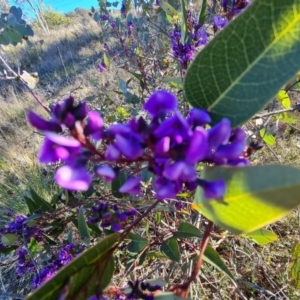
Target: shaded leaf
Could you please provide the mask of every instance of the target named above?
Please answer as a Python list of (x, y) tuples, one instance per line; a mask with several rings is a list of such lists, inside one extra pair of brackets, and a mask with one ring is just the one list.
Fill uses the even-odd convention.
[(210, 264), (226, 275), (230, 278), (234, 280), (234, 278), (233, 276), (225, 264), (222, 259), (219, 255), (217, 251), (213, 249), (210, 245), (208, 245), (205, 250), (203, 258), (203, 260)]
[(187, 15), (186, 11), (185, 0), (180, 0), (181, 2), (181, 43), (184, 45), (187, 39), (188, 28), (187, 27)]
[(78, 221), (78, 229), (82, 239), (85, 244), (88, 245), (90, 244), (90, 236), (89, 231), (84, 214), (84, 209), (82, 206), (79, 208)]
[(31, 188), (30, 187), (30, 192), (32, 199), (39, 208), (37, 209), (43, 210), (41, 211), (45, 212), (53, 210), (52, 206), (45, 200), (41, 197)]
[(191, 238), (196, 237), (201, 238), (202, 236), (202, 234), (199, 229), (194, 226), (191, 224), (185, 222), (181, 222), (178, 227), (178, 229), (177, 231), (173, 233), (173, 237), (176, 238)]
[(204, 25), (205, 17), (206, 19), (206, 14), (207, 0), (202, 0), (202, 4), (199, 16), (199, 18), (198, 22), (202, 25)]
[(183, 89), (183, 83), (181, 78), (179, 77), (165, 77), (161, 79), (161, 81), (167, 83), (172, 87), (178, 88), (179, 89)]
[(179, 246), (177, 241), (175, 238), (171, 238), (162, 244), (160, 248), (160, 251), (170, 259), (173, 261), (177, 262), (181, 261), (180, 260)]
[(119, 175), (112, 181), (111, 186), (112, 193), (114, 197), (119, 198), (123, 198), (125, 196), (124, 194), (119, 192), (120, 187), (125, 183), (127, 176), (125, 171), (121, 171), (117, 174)]
[(198, 188), (195, 194), (194, 204), (191, 206), (219, 226), (235, 234), (245, 233), (254, 231), (280, 219), (300, 204), (300, 170), (289, 166), (277, 165), (268, 165), (264, 166), (240, 167), (237, 168), (223, 167), (218, 167), (204, 168), (203, 177), (208, 180), (224, 179), (226, 183), (226, 192), (222, 200), (208, 200), (204, 199), (202, 189)]
[(289, 277), (292, 285), (297, 288), (299, 289), (300, 287), (300, 244), (296, 244), (293, 249), (292, 254), (292, 261), (290, 265), (289, 266)]
[(224, 28), (197, 56), (189, 68), (185, 78), (184, 87), (186, 98), (193, 106), (210, 110), (214, 125), (224, 117), (229, 118), (233, 126), (243, 123), (260, 110), (275, 96), (277, 91), (300, 70), (300, 54), (298, 50), (300, 46), (300, 41), (297, 34), (300, 30), (300, 21), (299, 0), (262, 0), (255, 1), (241, 14)]
[(147, 246), (148, 244), (148, 240), (145, 238), (141, 237), (141, 236), (134, 233), (130, 233), (129, 232), (128, 237), (131, 241), (128, 246), (128, 251), (132, 252), (133, 253), (137, 253)]
[(57, 299), (63, 287), (68, 280), (70, 280), (70, 285), (67, 298), (73, 298), (77, 300), (85, 300), (95, 294), (97, 289), (98, 288), (102, 290), (108, 285), (112, 277), (114, 270), (114, 260), (111, 254), (111, 250), (119, 238), (119, 234), (116, 233), (105, 238), (95, 245), (86, 250), (67, 265), (60, 269), (56, 275), (48, 281), (42, 285), (36, 290), (29, 294), (26, 300), (48, 300)]
[(8, 233), (1, 236), (1, 242), (5, 247), (9, 247), (13, 245), (19, 238), (19, 236), (14, 234)]

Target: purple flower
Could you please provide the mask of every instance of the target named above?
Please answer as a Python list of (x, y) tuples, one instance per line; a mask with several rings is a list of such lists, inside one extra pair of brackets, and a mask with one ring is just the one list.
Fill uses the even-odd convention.
[(135, 195), (139, 195), (140, 193), (140, 186), (141, 178), (137, 177), (131, 177), (120, 187), (119, 192), (122, 193), (127, 193)]
[(92, 181), (92, 175), (88, 173), (84, 167), (80, 166), (73, 167), (66, 165), (64, 166), (59, 168), (56, 173), (55, 178), (56, 183), (60, 185), (62, 187), (69, 190), (78, 191), (87, 191)]
[(28, 121), (29, 121), (31, 125), (39, 130), (44, 131), (48, 131), (61, 132), (62, 130), (61, 126), (57, 123), (52, 121), (47, 121), (42, 118), (38, 115), (31, 111), (30, 110), (27, 114)]
[(144, 109), (149, 112), (149, 114), (153, 117), (166, 113), (170, 111), (174, 111), (177, 107), (177, 101), (176, 97), (172, 94), (168, 92), (163, 90), (159, 90), (152, 94), (145, 104)]
[(102, 73), (106, 71), (107, 69), (107, 67), (105, 63), (103, 62), (102, 61), (100, 65), (98, 65), (97, 69)]
[(131, 133), (131, 134), (127, 136), (123, 136), (119, 134), (116, 135), (115, 140), (116, 140), (115, 144), (117, 147), (125, 157), (132, 160), (136, 160), (138, 158), (143, 155), (144, 150), (142, 146), (142, 139), (137, 135), (133, 133)]
[(224, 27), (228, 24), (228, 20), (224, 17), (220, 15), (218, 15), (214, 17), (214, 25), (216, 29), (220, 29)]
[(99, 166), (96, 166), (95, 169), (95, 173), (99, 176), (104, 177), (107, 182), (113, 181), (116, 177), (117, 174), (116, 173), (113, 169), (113, 168), (108, 165), (103, 165)]
[(109, 145), (106, 150), (105, 155), (105, 159), (108, 161), (115, 161), (121, 157), (121, 153), (119, 149), (114, 145)]
[(170, 149), (170, 137), (166, 136), (167, 137), (164, 137), (158, 141), (158, 142), (155, 146), (155, 152), (158, 154), (163, 155), (167, 153)]
[(156, 180), (154, 185), (155, 187), (156, 197), (158, 200), (162, 200), (168, 198), (174, 198), (176, 195), (180, 190), (180, 188), (176, 181), (171, 181), (165, 178), (161, 177)]
[(208, 113), (207, 111), (196, 108), (192, 108), (189, 113), (188, 120), (189, 123), (193, 128), (199, 126), (203, 126), (210, 123), (211, 122), (211, 118)]
[(99, 114), (99, 113), (95, 111), (91, 111), (89, 114), (88, 121), (84, 129), (84, 134), (88, 136), (90, 135), (94, 140), (98, 141), (102, 138), (102, 134), (103, 120)]
[(45, 164), (58, 162), (60, 160), (66, 161), (72, 155), (76, 155), (80, 153), (81, 147), (80, 143), (76, 140), (73, 140), (57, 134), (48, 132), (46, 135), (40, 154), (39, 159), (40, 162)]
[(226, 185), (224, 180), (222, 179), (212, 182), (198, 179), (198, 185), (200, 185), (203, 189), (204, 193), (204, 197), (207, 199), (219, 199), (223, 197), (225, 193), (226, 189)]
[(185, 153), (186, 161), (190, 163), (195, 163), (205, 158), (206, 155), (208, 150), (208, 136), (207, 131), (200, 127), (197, 127), (194, 131), (189, 143), (188, 147)]
[(163, 176), (168, 179), (172, 181), (180, 180), (183, 181), (191, 181), (195, 180), (197, 176), (196, 175), (195, 167), (183, 161), (179, 161), (166, 167), (164, 171), (163, 172)]
[(213, 152), (217, 149), (220, 145), (228, 143), (229, 139), (231, 135), (231, 129), (230, 122), (228, 119), (224, 118), (225, 119), (222, 119), (220, 123), (219, 123), (213, 127), (208, 131), (208, 136), (209, 150)]

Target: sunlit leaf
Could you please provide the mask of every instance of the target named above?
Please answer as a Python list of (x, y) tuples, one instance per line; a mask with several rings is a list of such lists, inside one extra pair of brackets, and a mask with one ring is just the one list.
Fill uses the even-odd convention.
[(82, 239), (83, 240), (85, 244), (89, 245), (90, 243), (90, 236), (89, 231), (84, 214), (84, 209), (82, 206), (79, 208), (78, 221), (78, 229)]
[(8, 233), (1, 236), (1, 242), (4, 246), (9, 247), (13, 245), (19, 238), (19, 236), (15, 234)]
[(245, 235), (245, 237), (252, 239), (254, 242), (261, 246), (262, 246), (275, 241), (279, 238), (277, 236), (274, 232), (264, 229), (258, 229)]
[(300, 289), (300, 244), (296, 244), (293, 249), (292, 254), (292, 261), (290, 265), (289, 266), (289, 277), (291, 280), (291, 284), (295, 287), (299, 289)]
[(260, 110), (275, 96), (277, 91), (291, 78), (295, 75), (300, 68), (300, 40), (298, 36), (300, 29), (300, 19), (299, 0), (260, 0), (252, 3), (248, 8), (225, 27), (197, 56), (189, 68), (185, 78), (184, 87), (186, 98), (193, 106), (210, 110), (214, 125), (224, 117), (229, 118), (233, 126), (243, 123)]
[(208, 167), (204, 169), (203, 179), (211, 180), (224, 179), (226, 183), (226, 192), (222, 200), (208, 200), (204, 198), (202, 189), (198, 188), (195, 195), (194, 204), (191, 206), (219, 226), (235, 234), (245, 233), (254, 231), (280, 219), (300, 204), (300, 170), (294, 167), (279, 165), (268, 165), (264, 166), (258, 166), (231, 168), (229, 167)]
[(172, 16), (172, 17), (177, 15), (179, 14), (170, 4), (165, 1), (161, 0), (163, 1), (160, 1), (160, 5), (163, 10), (164, 10), (167, 15)]
[(259, 131), (261, 138), (262, 136), (263, 141), (270, 146), (274, 146), (276, 142), (276, 140), (274, 136), (269, 132), (264, 129), (262, 129)]
[(280, 90), (277, 94), (277, 99), (280, 101), (284, 108), (291, 108), (291, 103), (290, 98), (288, 94), (285, 90)]

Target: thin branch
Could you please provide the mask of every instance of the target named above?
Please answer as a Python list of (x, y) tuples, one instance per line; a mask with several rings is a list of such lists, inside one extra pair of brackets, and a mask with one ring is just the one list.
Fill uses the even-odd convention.
[(286, 112), (291, 112), (296, 110), (300, 110), (300, 104), (299, 104), (295, 105), (295, 106), (291, 108), (278, 110), (260, 114), (256, 114), (252, 119), (256, 119), (279, 114)]

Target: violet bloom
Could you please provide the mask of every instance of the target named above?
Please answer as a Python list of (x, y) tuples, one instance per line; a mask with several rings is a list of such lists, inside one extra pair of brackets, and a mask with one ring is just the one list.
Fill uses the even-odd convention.
[(103, 120), (97, 111), (91, 111), (90, 114), (89, 112), (88, 121), (84, 129), (84, 134), (91, 137), (96, 141), (98, 141), (102, 138), (102, 134)]
[(64, 166), (59, 168), (56, 173), (55, 176), (55, 180), (57, 184), (66, 189), (76, 191), (87, 191), (92, 181), (92, 175), (88, 173), (84, 167), (80, 166), (73, 167), (66, 165)]
[(166, 167), (163, 172), (163, 176), (168, 179), (172, 181), (180, 180), (181, 181), (192, 181), (196, 179), (197, 177), (194, 165), (190, 165), (187, 163), (183, 161), (178, 161)]
[(210, 123), (211, 122), (211, 118), (208, 112), (207, 111), (196, 108), (192, 108), (189, 112), (188, 121), (190, 125), (194, 128), (198, 126), (203, 126)]
[(200, 179), (197, 180), (199, 186), (201, 186), (204, 192), (204, 197), (207, 199), (219, 199), (223, 197), (225, 193), (226, 189), (226, 185), (224, 180), (223, 179), (217, 180), (213, 182), (208, 181)]
[(105, 63), (103, 62), (102, 61), (100, 65), (98, 65), (97, 69), (102, 73), (106, 71), (107, 71), (107, 67)]
[(223, 16), (219, 15), (218, 15), (214, 17), (214, 25), (216, 29), (220, 29), (225, 27), (228, 23), (228, 19)]
[(120, 187), (119, 192), (122, 193), (126, 193), (135, 195), (139, 195), (140, 193), (140, 186), (141, 178), (131, 177)]
[(144, 109), (153, 117), (158, 116), (161, 114), (164, 114), (177, 108), (177, 101), (176, 97), (172, 94), (166, 91), (162, 90), (157, 90), (159, 91), (154, 92), (147, 101), (144, 105)]
[(121, 152), (125, 157), (131, 160), (135, 160), (143, 155), (144, 151), (143, 147), (142, 146), (142, 142), (143, 142), (139, 135), (132, 133), (128, 135), (124, 135), (118, 134), (115, 137), (115, 145)]
[(39, 159), (40, 162), (45, 164), (58, 162), (60, 160), (65, 161), (70, 158), (70, 156), (79, 154), (81, 150), (81, 144), (76, 140), (70, 139), (61, 135), (56, 134), (48, 132), (46, 135), (40, 154)]
[(154, 184), (156, 194), (156, 198), (159, 200), (162, 200), (168, 198), (173, 198), (180, 192), (181, 188), (180, 184), (179, 184), (175, 181), (171, 181), (163, 177), (161, 177), (157, 179)]
[(102, 165), (100, 166), (96, 166), (95, 169), (95, 173), (99, 176), (103, 177), (107, 182), (109, 182), (113, 181), (116, 177), (117, 174), (116, 173), (113, 168), (108, 165)]
[(43, 118), (36, 114), (32, 111), (30, 111), (27, 113), (27, 117), (30, 124), (37, 129), (43, 131), (48, 131), (61, 132), (62, 130), (61, 126), (57, 123), (53, 121), (47, 121), (43, 119)]

